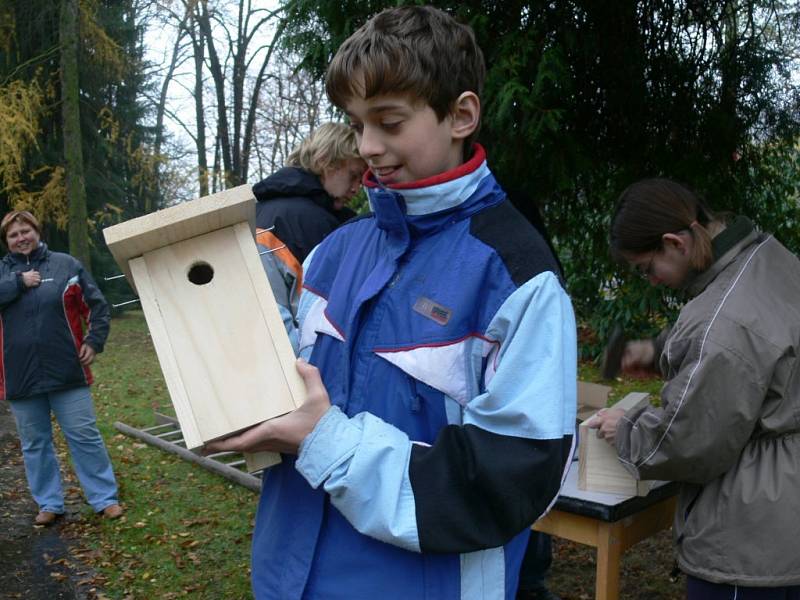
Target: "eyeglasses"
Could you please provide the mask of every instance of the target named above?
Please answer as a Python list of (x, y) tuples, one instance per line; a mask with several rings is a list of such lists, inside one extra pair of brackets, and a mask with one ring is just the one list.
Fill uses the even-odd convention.
[(644, 279), (649, 279), (652, 273), (653, 262), (656, 252), (654, 251), (651, 255), (650, 259), (645, 268), (642, 268), (640, 264), (635, 266), (635, 271), (637, 275)]

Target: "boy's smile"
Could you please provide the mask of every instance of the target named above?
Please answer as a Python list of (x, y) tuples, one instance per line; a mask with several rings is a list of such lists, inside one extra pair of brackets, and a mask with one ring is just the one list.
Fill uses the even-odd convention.
[(351, 97), (346, 104), (345, 111), (356, 134), (360, 153), (378, 180), (385, 185), (404, 184), (425, 179), (458, 167), (462, 161), (463, 139), (453, 129), (454, 118), (448, 116), (440, 122), (434, 110), (422, 101), (415, 102), (407, 95), (387, 94), (370, 97), (366, 99), (359, 95)]

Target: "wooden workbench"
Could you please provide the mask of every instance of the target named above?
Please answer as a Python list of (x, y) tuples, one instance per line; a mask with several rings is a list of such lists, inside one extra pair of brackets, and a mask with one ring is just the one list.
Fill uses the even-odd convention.
[(578, 475), (578, 462), (574, 461), (554, 508), (534, 525), (532, 529), (591, 546), (597, 549), (595, 596), (596, 600), (617, 600), (619, 596), (619, 573), (622, 554), (636, 543), (672, 525), (678, 488), (678, 483), (658, 483), (648, 495), (643, 497), (580, 491), (577, 487)]

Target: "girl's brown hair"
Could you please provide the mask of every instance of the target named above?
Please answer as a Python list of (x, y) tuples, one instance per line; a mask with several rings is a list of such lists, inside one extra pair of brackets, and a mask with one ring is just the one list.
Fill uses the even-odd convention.
[(612, 256), (617, 260), (623, 261), (634, 255), (660, 250), (663, 245), (662, 235), (676, 232), (689, 231), (694, 240), (691, 265), (696, 271), (703, 271), (714, 261), (708, 225), (716, 219), (713, 214), (699, 197), (687, 187), (668, 179), (653, 178), (639, 181), (629, 186), (620, 196), (611, 222), (610, 245)]

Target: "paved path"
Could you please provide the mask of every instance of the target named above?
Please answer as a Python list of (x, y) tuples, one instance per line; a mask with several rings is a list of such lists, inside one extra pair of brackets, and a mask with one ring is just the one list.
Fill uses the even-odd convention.
[[(7, 402), (0, 400), (0, 597), (7, 599), (42, 600), (81, 600), (94, 597), (79, 590), (77, 584), (76, 561), (68, 556), (68, 543), (60, 534), (60, 523), (48, 528), (35, 528), (32, 523), (37, 508), (28, 491), (16, 428)], [(76, 514), (80, 507), (72, 505), (62, 522), (81, 517)]]

